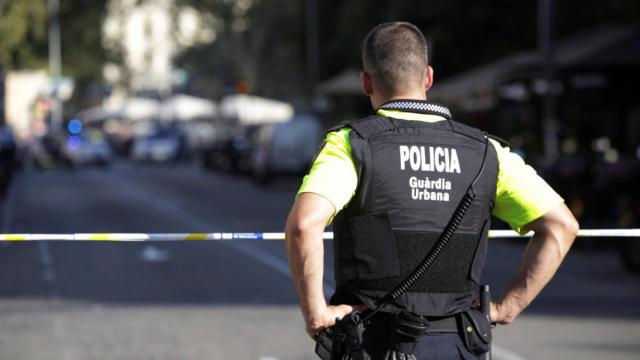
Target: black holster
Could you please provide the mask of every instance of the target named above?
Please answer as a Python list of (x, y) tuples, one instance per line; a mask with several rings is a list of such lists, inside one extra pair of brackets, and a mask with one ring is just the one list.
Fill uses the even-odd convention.
[(354, 312), (337, 321), (335, 325), (320, 332), (315, 338), (316, 342), (315, 353), (323, 360), (369, 360), (362, 349), (364, 326), (359, 312)]
[(403, 311), (395, 315), (393, 323), (393, 331), (391, 339), (390, 349), (386, 353), (383, 358), (385, 360), (415, 360), (415, 349), (417, 344), (417, 340), (426, 333), (429, 323), (425, 318), (412, 313)]
[(478, 356), (482, 355), (488, 352), (491, 348), (492, 333), (491, 332), (491, 323), (488, 315), (477, 309), (471, 309), (458, 315), (459, 327), (461, 334), (461, 336), (468, 350)]
[(393, 337), (392, 350), (395, 351), (407, 354), (413, 354), (415, 350), (417, 339), (425, 334), (429, 325), (426, 319), (420, 316), (407, 312), (401, 312), (396, 315), (394, 323), (395, 330)]

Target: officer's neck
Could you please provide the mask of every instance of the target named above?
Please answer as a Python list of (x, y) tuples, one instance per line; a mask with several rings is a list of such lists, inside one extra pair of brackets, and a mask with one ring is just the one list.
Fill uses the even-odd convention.
[(422, 91), (412, 91), (410, 92), (401, 93), (397, 94), (394, 94), (390, 96), (378, 97), (371, 97), (372, 106), (377, 109), (382, 105), (390, 101), (397, 100), (422, 100), (422, 101), (426, 100), (426, 93)]

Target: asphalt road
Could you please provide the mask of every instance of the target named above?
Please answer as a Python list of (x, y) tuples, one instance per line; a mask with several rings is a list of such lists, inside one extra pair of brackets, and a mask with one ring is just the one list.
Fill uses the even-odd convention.
[[(83, 360), (88, 359), (314, 359), (311, 340), (306, 337), (289, 275), (282, 241), (246, 241), (222, 242), (113, 243), (109, 242), (0, 242), (0, 360), (43, 359)], [(251, 179), (207, 172), (193, 165), (139, 166), (121, 162), (107, 169), (56, 170), (20, 173), (2, 204), (0, 217), (3, 233), (12, 233), (281, 231), (299, 180), (283, 178), (266, 188), (255, 185)], [(513, 325), (497, 328), (493, 359), (638, 359), (640, 354), (640, 276), (625, 273), (614, 251), (575, 249), (545, 292)], [(524, 247), (524, 239), (491, 242), (485, 279), (499, 294), (517, 267)], [(330, 243), (327, 247), (327, 270), (331, 278)], [(326, 280), (326, 289), (332, 289), (331, 279)]]

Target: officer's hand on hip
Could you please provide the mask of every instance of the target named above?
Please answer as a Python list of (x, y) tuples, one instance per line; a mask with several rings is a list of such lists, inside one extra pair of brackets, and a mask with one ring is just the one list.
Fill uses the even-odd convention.
[(368, 308), (364, 305), (348, 305), (345, 304), (341, 305), (329, 305), (325, 307), (323, 311), (320, 311), (316, 314), (310, 317), (306, 325), (307, 332), (312, 339), (321, 331), (334, 325), (335, 325), (336, 319), (341, 319), (347, 315), (355, 311), (364, 311)]
[(490, 307), (490, 319), (492, 324), (507, 325), (511, 323), (515, 320), (514, 311), (510, 311), (507, 306), (503, 303), (497, 303), (491, 302)]

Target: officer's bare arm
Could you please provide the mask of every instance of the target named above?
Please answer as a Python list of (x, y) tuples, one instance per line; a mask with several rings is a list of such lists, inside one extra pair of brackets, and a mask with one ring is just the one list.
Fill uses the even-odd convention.
[(534, 235), (529, 242), (524, 255), (523, 261), (517, 275), (502, 298), (497, 303), (492, 304), (491, 313), (492, 321), (502, 324), (510, 324), (528, 306), (550, 280), (558, 269), (574, 240), (578, 230), (578, 222), (563, 202), (538, 219), (526, 225), (523, 229), (533, 231)]
[(302, 193), (297, 198), (289, 214), (286, 225), (286, 244), (290, 267), (300, 303), (308, 334), (312, 337), (321, 330), (334, 324), (336, 317), (340, 318), (355, 310), (352, 306), (345, 305), (335, 306), (327, 306), (323, 292), (323, 265), (324, 251), (322, 235), (327, 224), (336, 211), (333, 204), (322, 196), (312, 193)]

